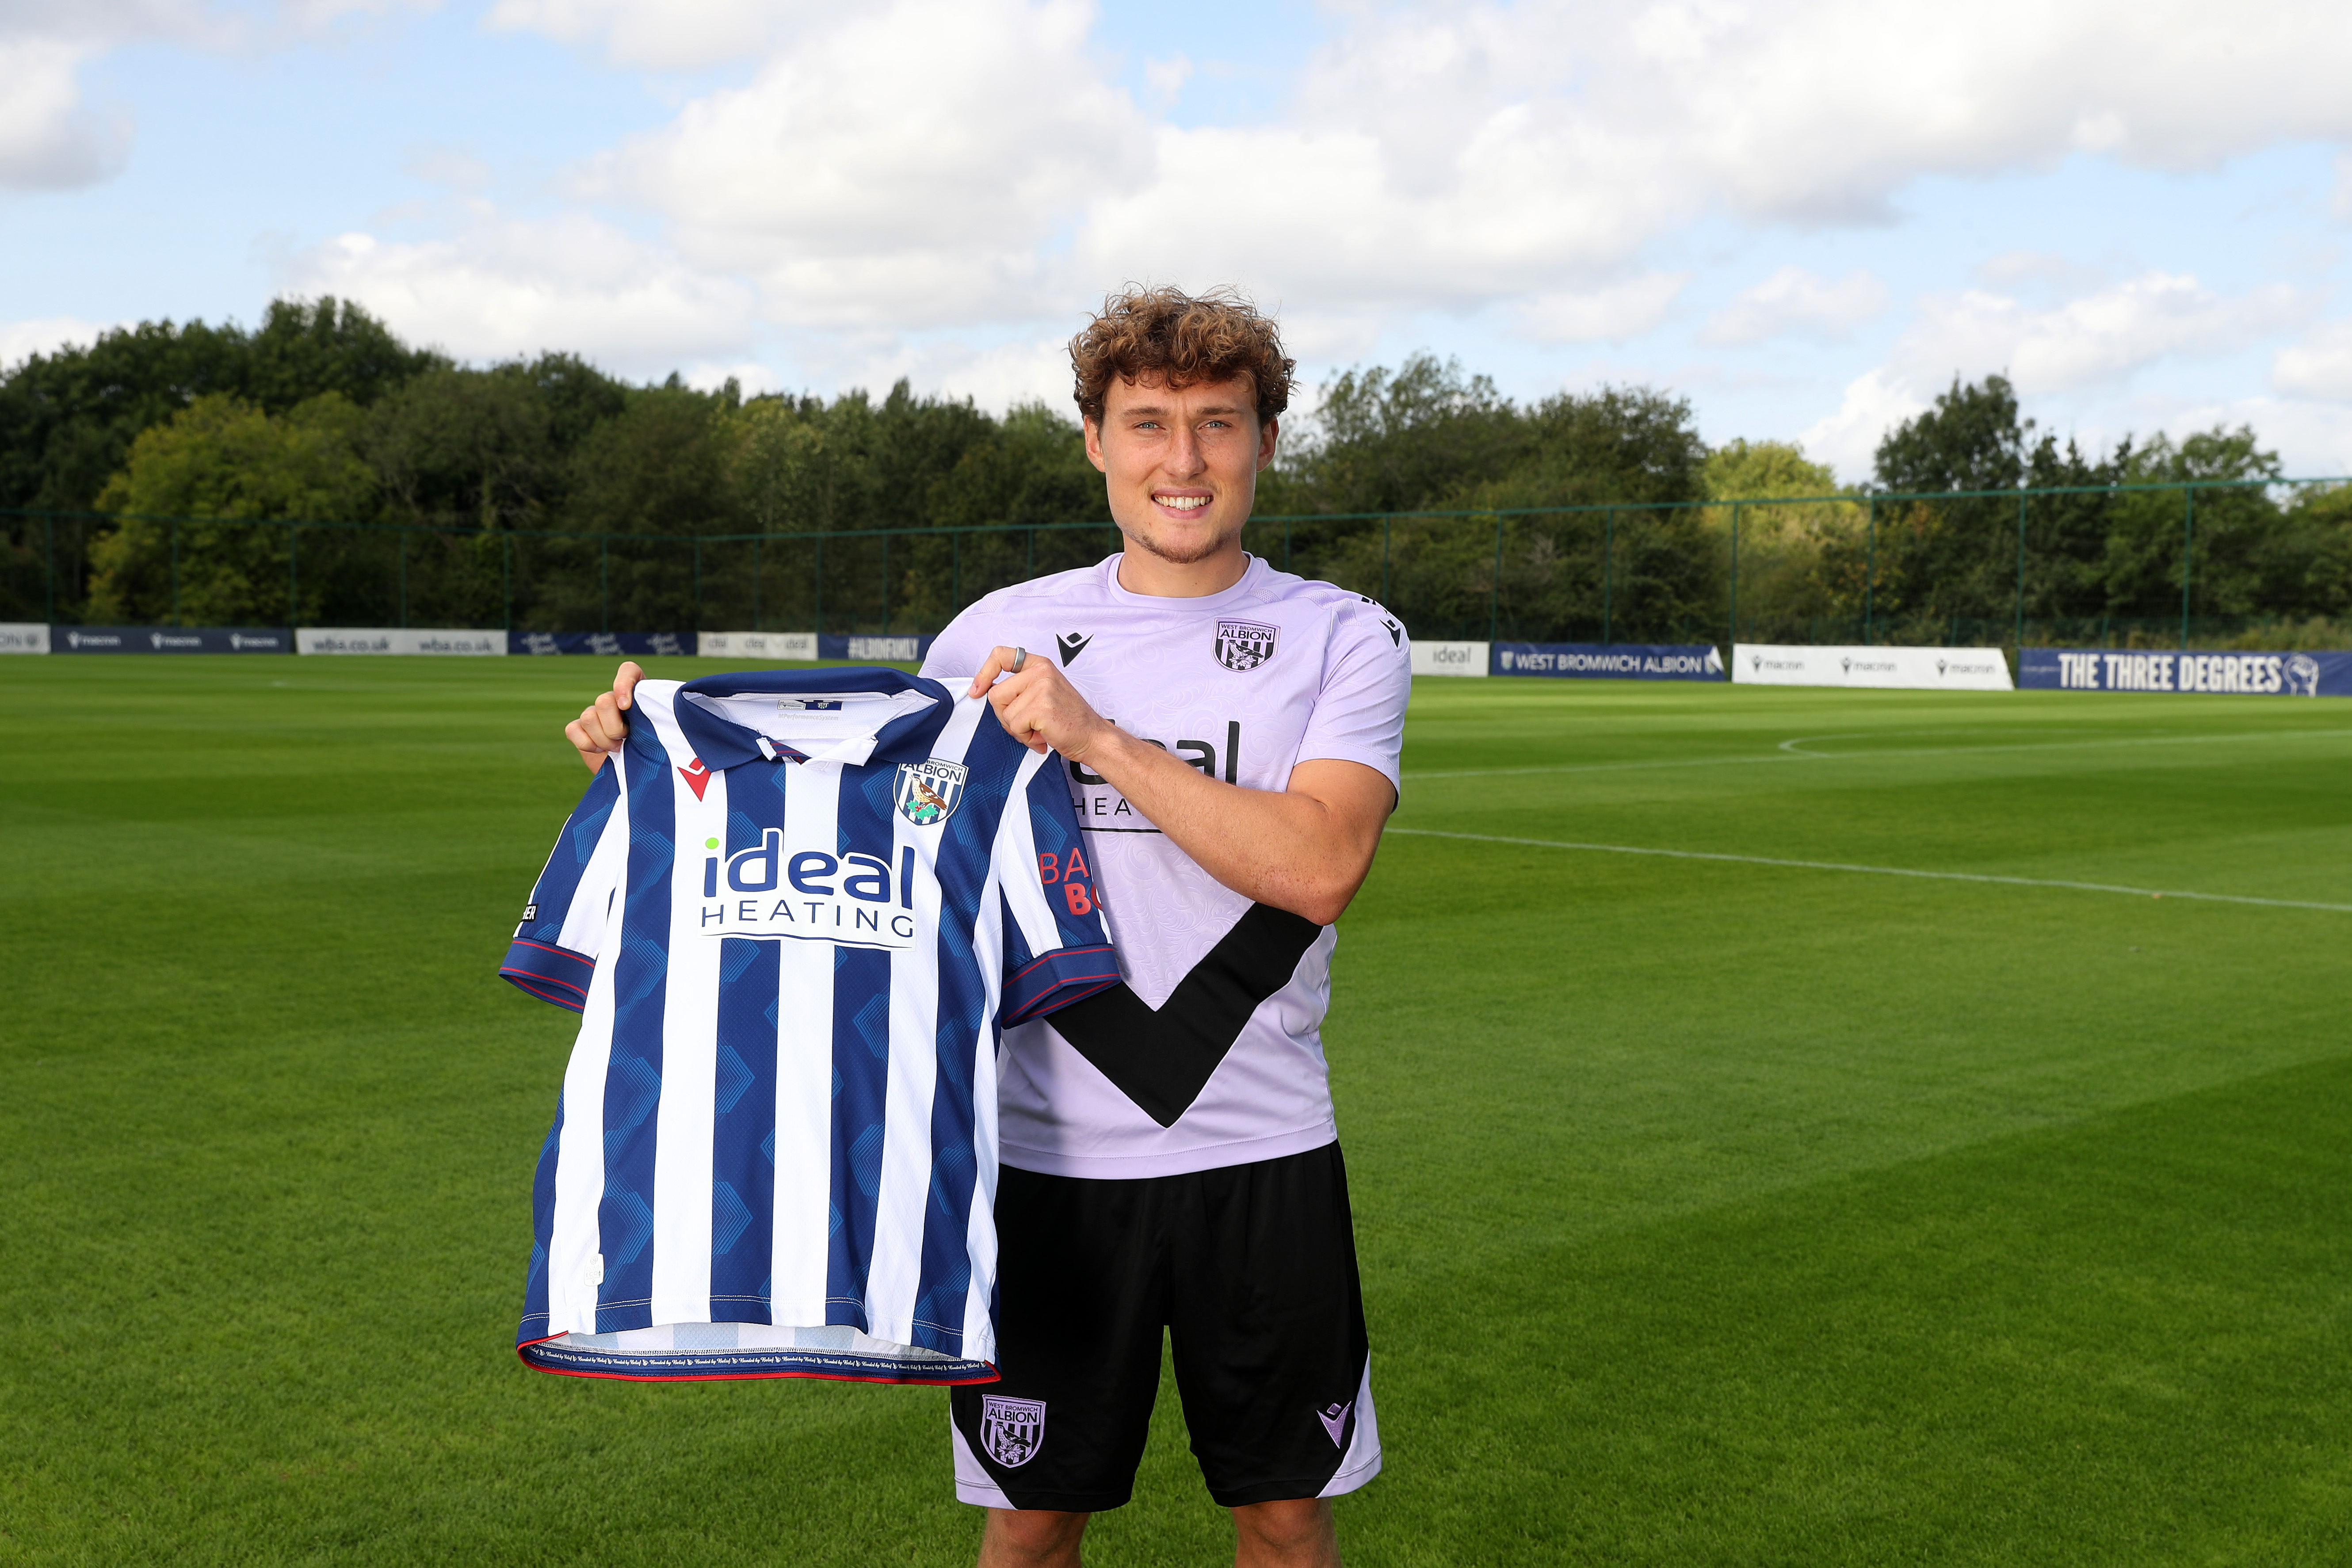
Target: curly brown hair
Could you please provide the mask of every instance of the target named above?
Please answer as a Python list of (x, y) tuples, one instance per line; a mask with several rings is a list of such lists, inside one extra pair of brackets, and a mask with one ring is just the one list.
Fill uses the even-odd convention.
[(1240, 375), (1253, 384), (1257, 418), (1264, 424), (1286, 409), (1296, 362), (1284, 354), (1276, 324), (1234, 288), (1220, 288), (1194, 297), (1173, 288), (1132, 288), (1106, 298), (1103, 308), (1071, 342), (1069, 348), (1076, 381), (1074, 397), (1084, 417), (1098, 424), (1103, 417), (1108, 386), (1114, 376), (1130, 384), (1148, 376), (1175, 389)]

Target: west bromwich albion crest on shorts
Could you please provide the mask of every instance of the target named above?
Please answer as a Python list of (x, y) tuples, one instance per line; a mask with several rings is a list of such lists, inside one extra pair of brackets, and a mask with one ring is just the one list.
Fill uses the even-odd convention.
[(1240, 620), (1219, 620), (1213, 647), (1219, 663), (1234, 671), (1247, 671), (1259, 668), (1274, 657), (1279, 630), (1271, 625)]
[(1046, 1411), (1046, 1402), (985, 1394), (982, 1399), (982, 1445), (990, 1458), (1008, 1468), (1018, 1468), (1029, 1462), (1042, 1449)]
[(924, 1383), (984, 1382), (994, 1378), (996, 1061), (1001, 1029), (1096, 993), (1120, 977), (1092, 902), (1044, 883), (1042, 866), (1066, 867), (1081, 840), (1058, 764), (1008, 736), (987, 704), (892, 669), (832, 669), (640, 682), (625, 744), (592, 783), (543, 869), (500, 973), (520, 988), (583, 1015), (534, 1186), (535, 1238), (517, 1349), (547, 1372), (645, 1379), (808, 1375)]
[(920, 827), (937, 826), (953, 815), (963, 795), (969, 770), (960, 763), (933, 757), (920, 763), (900, 764), (898, 770), (896, 798), (897, 808), (907, 820)]

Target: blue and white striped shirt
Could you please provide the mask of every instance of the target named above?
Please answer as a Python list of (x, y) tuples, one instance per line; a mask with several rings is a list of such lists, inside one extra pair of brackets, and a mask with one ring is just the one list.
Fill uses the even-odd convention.
[(1007, 736), (984, 700), (959, 700), (936, 682), (879, 668), (753, 672), (638, 684), (628, 743), (598, 775), (557, 840), (500, 972), (520, 987), (583, 1016), (535, 1184), (536, 1237), (518, 1345), (527, 1363), (554, 1373), (656, 1379), (808, 1375), (941, 1384), (992, 1379), (999, 1031), (1097, 992), (1119, 979), (1089, 886), (1062, 875), (1081, 839), (1057, 767)]

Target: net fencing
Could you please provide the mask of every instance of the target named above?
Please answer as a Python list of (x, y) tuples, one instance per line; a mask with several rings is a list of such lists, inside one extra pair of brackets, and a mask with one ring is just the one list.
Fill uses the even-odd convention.
[[(1417, 639), (1616, 643), (1778, 642), (1986, 646), (2216, 646), (2248, 637), (2270, 647), (2344, 645), (2352, 591), (2352, 509), (2311, 505), (2352, 493), (2336, 480), (2252, 480), (2065, 489), (1744, 498), (1706, 502), (1255, 518), (1244, 527), (1244, 547), (1286, 570), (1331, 582), (1389, 606)], [(938, 631), (964, 606), (998, 587), (1097, 561), (1122, 545), (1108, 521), (748, 533), (608, 533), (429, 525), (19, 511), (0, 514), (0, 621), (208, 626), (326, 625), (572, 631), (754, 629), (901, 635)], [(2341, 556), (2345, 584), (2332, 592), (2320, 567)], [(2280, 521), (2327, 511), (2300, 533)]]

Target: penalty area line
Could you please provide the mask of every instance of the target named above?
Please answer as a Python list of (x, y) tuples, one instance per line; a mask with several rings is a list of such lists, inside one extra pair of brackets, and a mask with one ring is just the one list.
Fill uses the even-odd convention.
[(1563, 841), (1406, 827), (1389, 827), (1391, 834), (1577, 851), (1743, 864), (1779, 868), (2095, 892), (2156, 899), (2167, 898), (2276, 908), (2352, 913), (2352, 905), (2171, 889), (2158, 889), (2080, 881), (1817, 861), (1735, 854)]

